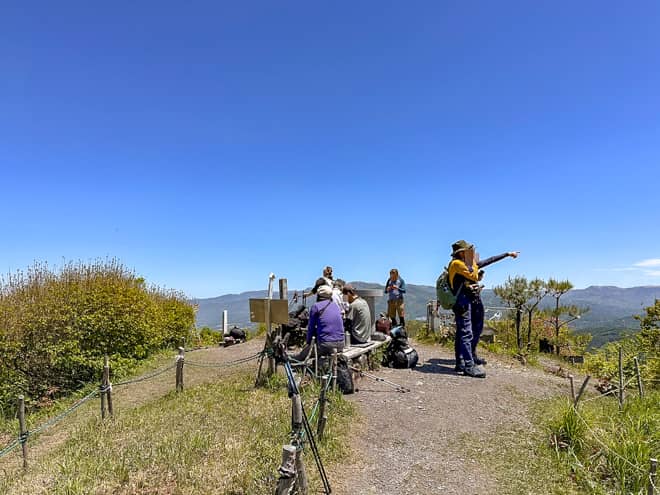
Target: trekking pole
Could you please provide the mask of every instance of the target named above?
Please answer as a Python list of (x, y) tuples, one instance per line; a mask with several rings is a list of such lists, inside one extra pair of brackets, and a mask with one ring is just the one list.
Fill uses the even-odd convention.
[(350, 369), (358, 373), (362, 376), (366, 376), (378, 382), (382, 382), (396, 389), (397, 393), (398, 392), (404, 393), (412, 391), (408, 388), (390, 381), (383, 378), (363, 371), (357, 368), (351, 366)]

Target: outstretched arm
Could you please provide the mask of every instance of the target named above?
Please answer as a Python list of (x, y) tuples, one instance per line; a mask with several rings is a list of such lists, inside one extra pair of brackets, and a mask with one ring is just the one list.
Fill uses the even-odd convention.
[(478, 268), (482, 268), (489, 265), (499, 261), (507, 257), (517, 258), (519, 254), (519, 251), (511, 251), (513, 252), (508, 252), (498, 255), (482, 260), (478, 262)]

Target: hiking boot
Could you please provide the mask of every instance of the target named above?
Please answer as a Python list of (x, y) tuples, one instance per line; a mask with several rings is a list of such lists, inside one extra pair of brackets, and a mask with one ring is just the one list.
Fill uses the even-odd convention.
[(459, 359), (461, 360), (457, 362), (455, 366), (454, 371), (458, 373), (461, 373), (465, 371), (465, 363), (463, 359)]
[(486, 377), (486, 373), (480, 365), (474, 364), (474, 365), (465, 367), (464, 374), (467, 376), (478, 378), (484, 378)]
[(480, 365), (486, 365), (487, 363), (488, 362), (484, 359), (479, 357), (474, 356), (474, 358), (473, 359), (475, 364)]

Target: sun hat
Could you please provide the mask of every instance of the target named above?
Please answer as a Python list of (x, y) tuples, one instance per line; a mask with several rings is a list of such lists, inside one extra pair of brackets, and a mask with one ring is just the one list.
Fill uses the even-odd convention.
[(467, 242), (467, 241), (463, 240), (459, 240), (452, 244), (452, 256), (457, 254), (457, 253), (471, 249), (475, 246), (474, 245)]

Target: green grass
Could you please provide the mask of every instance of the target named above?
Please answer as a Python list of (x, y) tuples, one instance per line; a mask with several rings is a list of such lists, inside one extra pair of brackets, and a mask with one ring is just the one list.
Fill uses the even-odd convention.
[[(289, 441), (291, 403), (280, 375), (271, 380), (267, 387), (253, 389), (254, 374), (250, 373), (231, 375), (226, 381), (190, 388), (179, 394), (173, 392), (136, 408), (119, 413), (103, 423), (97, 416), (83, 421), (63, 444), (35, 460), (25, 474), (20, 473), (17, 453), (15, 457), (16, 470), (6, 472), (0, 479), (0, 493), (46, 493), (55, 495), (149, 493), (188, 494), (210, 493), (225, 494), (249, 494), (270, 493), (274, 488), (283, 445)], [(332, 396), (326, 440), (320, 444), (322, 459), (330, 466), (347, 455), (342, 449), (346, 428), (341, 427), (354, 412), (353, 407), (339, 396)], [(311, 453), (307, 446), (305, 453), (307, 471), (312, 491), (321, 488)], [(310, 388), (303, 392), (306, 410), (310, 412), (318, 394), (318, 389)]]

